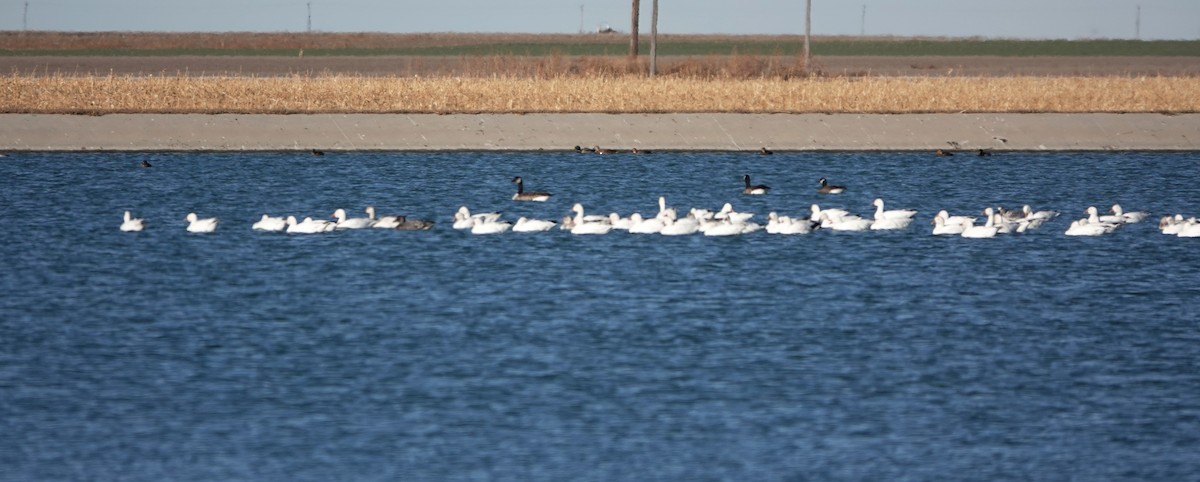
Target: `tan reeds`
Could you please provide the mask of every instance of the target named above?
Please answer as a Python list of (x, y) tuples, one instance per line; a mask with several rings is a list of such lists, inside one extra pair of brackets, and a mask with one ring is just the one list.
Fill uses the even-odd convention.
[(453, 77), (417, 78), (336, 76), (248, 77), (134, 76), (32, 76), (17, 74), (0, 77), (0, 113), (316, 113), (339, 112), (390, 113), (531, 112), (598, 112), (621, 113), (673, 112), (742, 112), (749, 113), (864, 112), (897, 113), (954, 112), (1200, 112), (1200, 77), (851, 77), (790, 79), (700, 79), (671, 77), (649, 78), (627, 75), (535, 79), (512, 77), (483, 78)]

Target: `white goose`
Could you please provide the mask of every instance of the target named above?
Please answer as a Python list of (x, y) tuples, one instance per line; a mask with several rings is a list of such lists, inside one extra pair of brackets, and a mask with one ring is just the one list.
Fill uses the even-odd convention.
[(657, 218), (674, 220), (677, 219), (677, 213), (675, 209), (666, 205), (665, 197), (661, 196), (658, 199), (659, 211), (656, 216)]
[(669, 219), (665, 220), (657, 217), (649, 219), (643, 219), (640, 213), (633, 213), (630, 218), (631, 224), (628, 230), (631, 234), (657, 234), (663, 229)]
[(934, 226), (932, 233), (934, 235), (961, 235), (965, 229), (967, 223), (973, 223), (973, 219), (968, 217), (955, 224), (947, 224), (945, 216), (941, 215), (947, 211), (941, 211), (931, 222)]
[(295, 234), (312, 234), (330, 232), (336, 229), (336, 223), (325, 220), (315, 220), (311, 217), (307, 217), (301, 222), (297, 222), (295, 216), (288, 216), (285, 222), (287, 226), (284, 232)]
[(471, 233), (476, 235), (497, 234), (505, 232), (512, 228), (512, 223), (496, 220), (484, 221), (478, 221), (474, 223), (470, 229)]
[(974, 226), (972, 221), (968, 221), (962, 225), (963, 230), (959, 236), (966, 238), (994, 238), (998, 231), (997, 227), (993, 225), (993, 220), (990, 215), (984, 226)]
[(731, 203), (725, 203), (719, 211), (713, 215), (713, 219), (722, 220), (728, 220), (734, 223), (746, 223), (755, 215), (752, 213), (738, 212), (733, 209)]
[(918, 213), (914, 210), (884, 210), (884, 201), (880, 198), (876, 198), (872, 203), (876, 208), (874, 217), (876, 220), (887, 219), (909, 219), (913, 217)]
[(600, 234), (607, 234), (613, 227), (607, 222), (605, 217), (600, 217), (600, 219), (586, 217), (584, 213), (584, 208), (579, 202), (572, 206), (572, 211), (576, 214), (573, 220), (575, 226), (569, 231), (573, 234), (579, 235)]
[(1110, 209), (1114, 216), (1120, 218), (1122, 223), (1139, 223), (1149, 216), (1148, 212), (1141, 211), (1137, 212), (1124, 212), (1122, 207), (1118, 204), (1114, 204)]
[(535, 219), (529, 219), (525, 217), (520, 217), (515, 224), (511, 228), (513, 232), (539, 232), (548, 231), (558, 224), (554, 221)]
[(834, 208), (832, 209), (823, 209), (816, 204), (812, 204), (810, 208), (812, 213), (809, 219), (814, 222), (822, 222), (822, 214), (826, 214), (830, 220), (836, 220), (839, 218), (849, 215), (849, 212), (843, 209)]
[(255, 222), (252, 226), (252, 230), (261, 231), (277, 232), (284, 231), (287, 227), (286, 219), (282, 217), (272, 217), (265, 213), (264, 213), (259, 221)]
[(332, 215), (336, 222), (337, 229), (341, 230), (348, 229), (358, 229), (369, 228), (375, 223), (371, 218), (348, 218), (344, 209), (338, 207)]
[(142, 218), (133, 218), (130, 211), (125, 211), (123, 217), (123, 222), (120, 226), (120, 230), (124, 232), (141, 232), (144, 228), (144, 223)]
[(185, 216), (185, 220), (189, 223), (186, 229), (188, 232), (199, 233), (210, 233), (215, 231), (219, 222), (217, 217), (201, 219), (193, 212)]
[(855, 215), (848, 215), (839, 217), (835, 219), (830, 217), (828, 213), (822, 211), (820, 217), (821, 227), (837, 231), (864, 231), (869, 229), (872, 223), (872, 220), (865, 219)]
[(1114, 230), (1122, 224), (1124, 218), (1117, 216), (1099, 216), (1097, 208), (1091, 206), (1086, 209), (1085, 213), (1089, 215), (1085, 220), (1086, 224), (1102, 226), (1106, 229), (1106, 232), (1110, 232)]
[(1087, 219), (1080, 219), (1072, 222), (1068, 229), (1064, 232), (1066, 236), (1099, 236), (1111, 232), (1112, 228), (1104, 224), (1092, 223)]
[(499, 212), (493, 212), (477, 214), (472, 214), (466, 206), (462, 206), (455, 212), (453, 227), (454, 229), (463, 230), (471, 229), (476, 222), (494, 222), (498, 220), (501, 215)]
[(976, 218), (974, 216), (950, 215), (947, 210), (940, 210), (935, 217), (935, 219), (939, 217), (943, 219), (945, 225), (950, 226), (961, 225), (968, 221), (974, 222)]
[(1187, 238), (1191, 238), (1200, 237), (1200, 223), (1196, 222), (1195, 218), (1192, 218), (1187, 221), (1183, 222), (1177, 234), (1178, 237)]
[(772, 234), (790, 235), (793, 234), (808, 234), (811, 230), (811, 223), (807, 220), (799, 220), (791, 218), (787, 216), (779, 216), (774, 212), (768, 213), (768, 223), (765, 229), (767, 233)]
[(668, 219), (664, 221), (664, 225), (658, 234), (666, 236), (673, 236), (692, 235), (699, 231), (699, 222), (693, 217), (689, 215), (679, 219)]
[(394, 229), (400, 226), (403, 220), (401, 216), (390, 215), (386, 216), (376, 217), (376, 209), (372, 206), (367, 206), (364, 211), (368, 214), (368, 218), (374, 222), (371, 225), (372, 228), (385, 229)]
[(912, 218), (885, 218), (883, 219), (877, 219), (872, 222), (870, 226), (870, 230), (901, 230), (906, 229), (913, 220)]

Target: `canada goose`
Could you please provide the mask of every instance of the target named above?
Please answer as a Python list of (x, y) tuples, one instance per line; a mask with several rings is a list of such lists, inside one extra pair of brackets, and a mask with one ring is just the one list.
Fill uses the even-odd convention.
[(517, 185), (517, 191), (511, 199), (519, 201), (533, 201), (542, 202), (546, 201), (550, 198), (551, 194), (547, 192), (525, 192), (523, 189), (523, 180), (519, 175), (513, 178), (512, 182)]
[(144, 223), (142, 218), (133, 218), (130, 211), (125, 211), (123, 223), (120, 226), (120, 230), (124, 232), (138, 232), (144, 230)]
[(759, 151), (758, 152), (759, 155), (771, 155), (774, 153), (773, 152), (765, 147), (761, 147)]
[(760, 184), (761, 185), (751, 185), (750, 175), (746, 174), (743, 178), (745, 186), (743, 190), (743, 194), (752, 195), (759, 195), (766, 194), (770, 189), (768, 186)]
[(145, 168), (149, 168), (153, 166), (146, 160), (142, 160), (140, 164), (140, 167)]
[(195, 233), (209, 233), (214, 232), (217, 227), (219, 221), (216, 217), (211, 218), (199, 219), (197, 215), (193, 212), (187, 215), (184, 219), (188, 222), (187, 231)]
[(820, 178), (818, 182), (820, 186), (818, 189), (818, 193), (823, 194), (838, 194), (844, 192), (846, 186), (834, 185), (829, 185), (826, 178)]
[(936, 156), (943, 157), (949, 157), (954, 155), (952, 152), (941, 149), (936, 149), (935, 154)]

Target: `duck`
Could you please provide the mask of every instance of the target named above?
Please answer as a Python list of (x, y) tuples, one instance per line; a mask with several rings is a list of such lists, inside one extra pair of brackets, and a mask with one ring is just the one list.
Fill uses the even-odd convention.
[(120, 226), (120, 230), (124, 232), (141, 232), (144, 228), (144, 221), (140, 218), (133, 218), (133, 217), (130, 211), (125, 211), (123, 217), (123, 222)]
[(939, 157), (949, 157), (954, 155), (953, 152), (941, 149), (936, 149), (935, 151), (935, 155)]
[(885, 219), (906, 219), (911, 218), (917, 214), (917, 211), (913, 210), (884, 210), (884, 201), (880, 198), (876, 198), (872, 203), (876, 208), (874, 216), (876, 220)]
[(311, 154), (314, 156), (324, 156), (326, 152), (313, 148), (315, 149), (311, 149)]
[(576, 235), (607, 234), (612, 228), (611, 224), (605, 221), (606, 218), (602, 217), (599, 219), (586, 217), (584, 213), (584, 209), (581, 203), (575, 203), (571, 209), (575, 214), (573, 221), (574, 225), (569, 232)]
[(653, 152), (654, 151), (646, 150), (642, 150), (636, 147), (631, 148), (631, 153), (636, 155), (643, 154), (652, 154)]
[(825, 177), (819, 179), (819, 184), (818, 193), (823, 194), (839, 194), (845, 191), (845, 186), (837, 185), (830, 185)]
[(336, 222), (337, 229), (341, 230), (348, 229), (361, 229), (370, 227), (376, 222), (370, 218), (347, 218), (345, 210), (341, 208), (337, 208), (332, 215)]
[(252, 230), (275, 232), (284, 231), (287, 227), (286, 219), (282, 217), (272, 217), (265, 213), (264, 213), (260, 219), (252, 225)]
[(743, 194), (750, 195), (760, 195), (767, 194), (770, 188), (768, 186), (760, 184), (758, 185), (751, 185), (750, 175), (746, 174), (743, 177), (745, 186), (743, 190)]
[(215, 231), (219, 222), (217, 217), (200, 219), (193, 211), (184, 218), (189, 223), (186, 229), (188, 232), (199, 233), (210, 233)]
[(531, 219), (521, 216), (511, 228), (513, 232), (540, 232), (547, 231), (555, 227), (558, 223), (549, 220)]
[(517, 187), (517, 192), (513, 195), (512, 199), (518, 201), (525, 201), (546, 202), (551, 196), (551, 194), (547, 192), (525, 192), (523, 189), (523, 179), (519, 176), (515, 176), (512, 181)]
[(984, 226), (974, 226), (973, 221), (968, 221), (962, 225), (963, 229), (960, 236), (964, 238), (993, 238), (999, 231), (997, 227), (993, 225), (992, 217), (989, 216)]
[(616, 154), (620, 152), (614, 149), (602, 148), (598, 146), (594, 146), (591, 151), (598, 154)]
[(1110, 209), (1110, 212), (1115, 216), (1121, 219), (1123, 223), (1138, 223), (1140, 222), (1150, 215), (1148, 212), (1124, 212), (1122, 207), (1118, 204), (1114, 204)]
[(393, 215), (376, 217), (376, 211), (374, 207), (369, 205), (364, 210), (368, 216), (368, 219), (373, 220), (372, 228), (383, 229), (395, 229), (399, 227), (405, 216)]
[(147, 161), (149, 160), (142, 160), (140, 163), (140, 167), (145, 168), (149, 168), (153, 166)]
[(773, 151), (772, 151), (765, 147), (762, 147), (757, 151), (759, 155), (773, 155)]
[(992, 154), (991, 150), (989, 149), (983, 149), (981, 148), (977, 150), (977, 156), (982, 157), (991, 156)]
[(589, 152), (587, 153), (594, 152), (595, 151), (591, 148), (587, 148), (577, 145), (574, 147), (574, 151), (578, 153), (582, 153)]

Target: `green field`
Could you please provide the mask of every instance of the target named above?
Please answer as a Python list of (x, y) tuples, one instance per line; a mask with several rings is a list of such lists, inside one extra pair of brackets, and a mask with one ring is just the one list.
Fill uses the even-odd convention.
[[(211, 46), (156, 48), (149, 42), (135, 48), (125, 47), (80, 48), (32, 45), (22, 48), (12, 48), (12, 43), (0, 38), (0, 56), (110, 56), (133, 57), (208, 56), (296, 56), (301, 48), (306, 56), (624, 56), (628, 50), (627, 36), (582, 36), (565, 41), (563, 36), (555, 36), (545, 40), (486, 43), (449, 43), (445, 45), (416, 45), (374, 46), (366, 48), (310, 46), (257, 48), (240, 46), (225, 48)], [(1053, 56), (1087, 57), (1092, 56), (1153, 56), (1200, 57), (1200, 41), (1072, 40), (985, 40), (963, 39), (861, 39), (817, 38), (811, 45), (813, 55), (838, 56), (993, 56), (1016, 57)], [(713, 37), (681, 38), (659, 37), (658, 53), (664, 56), (757, 55), (799, 55), (803, 45), (799, 37)], [(649, 51), (649, 38), (642, 37), (642, 54)]]

